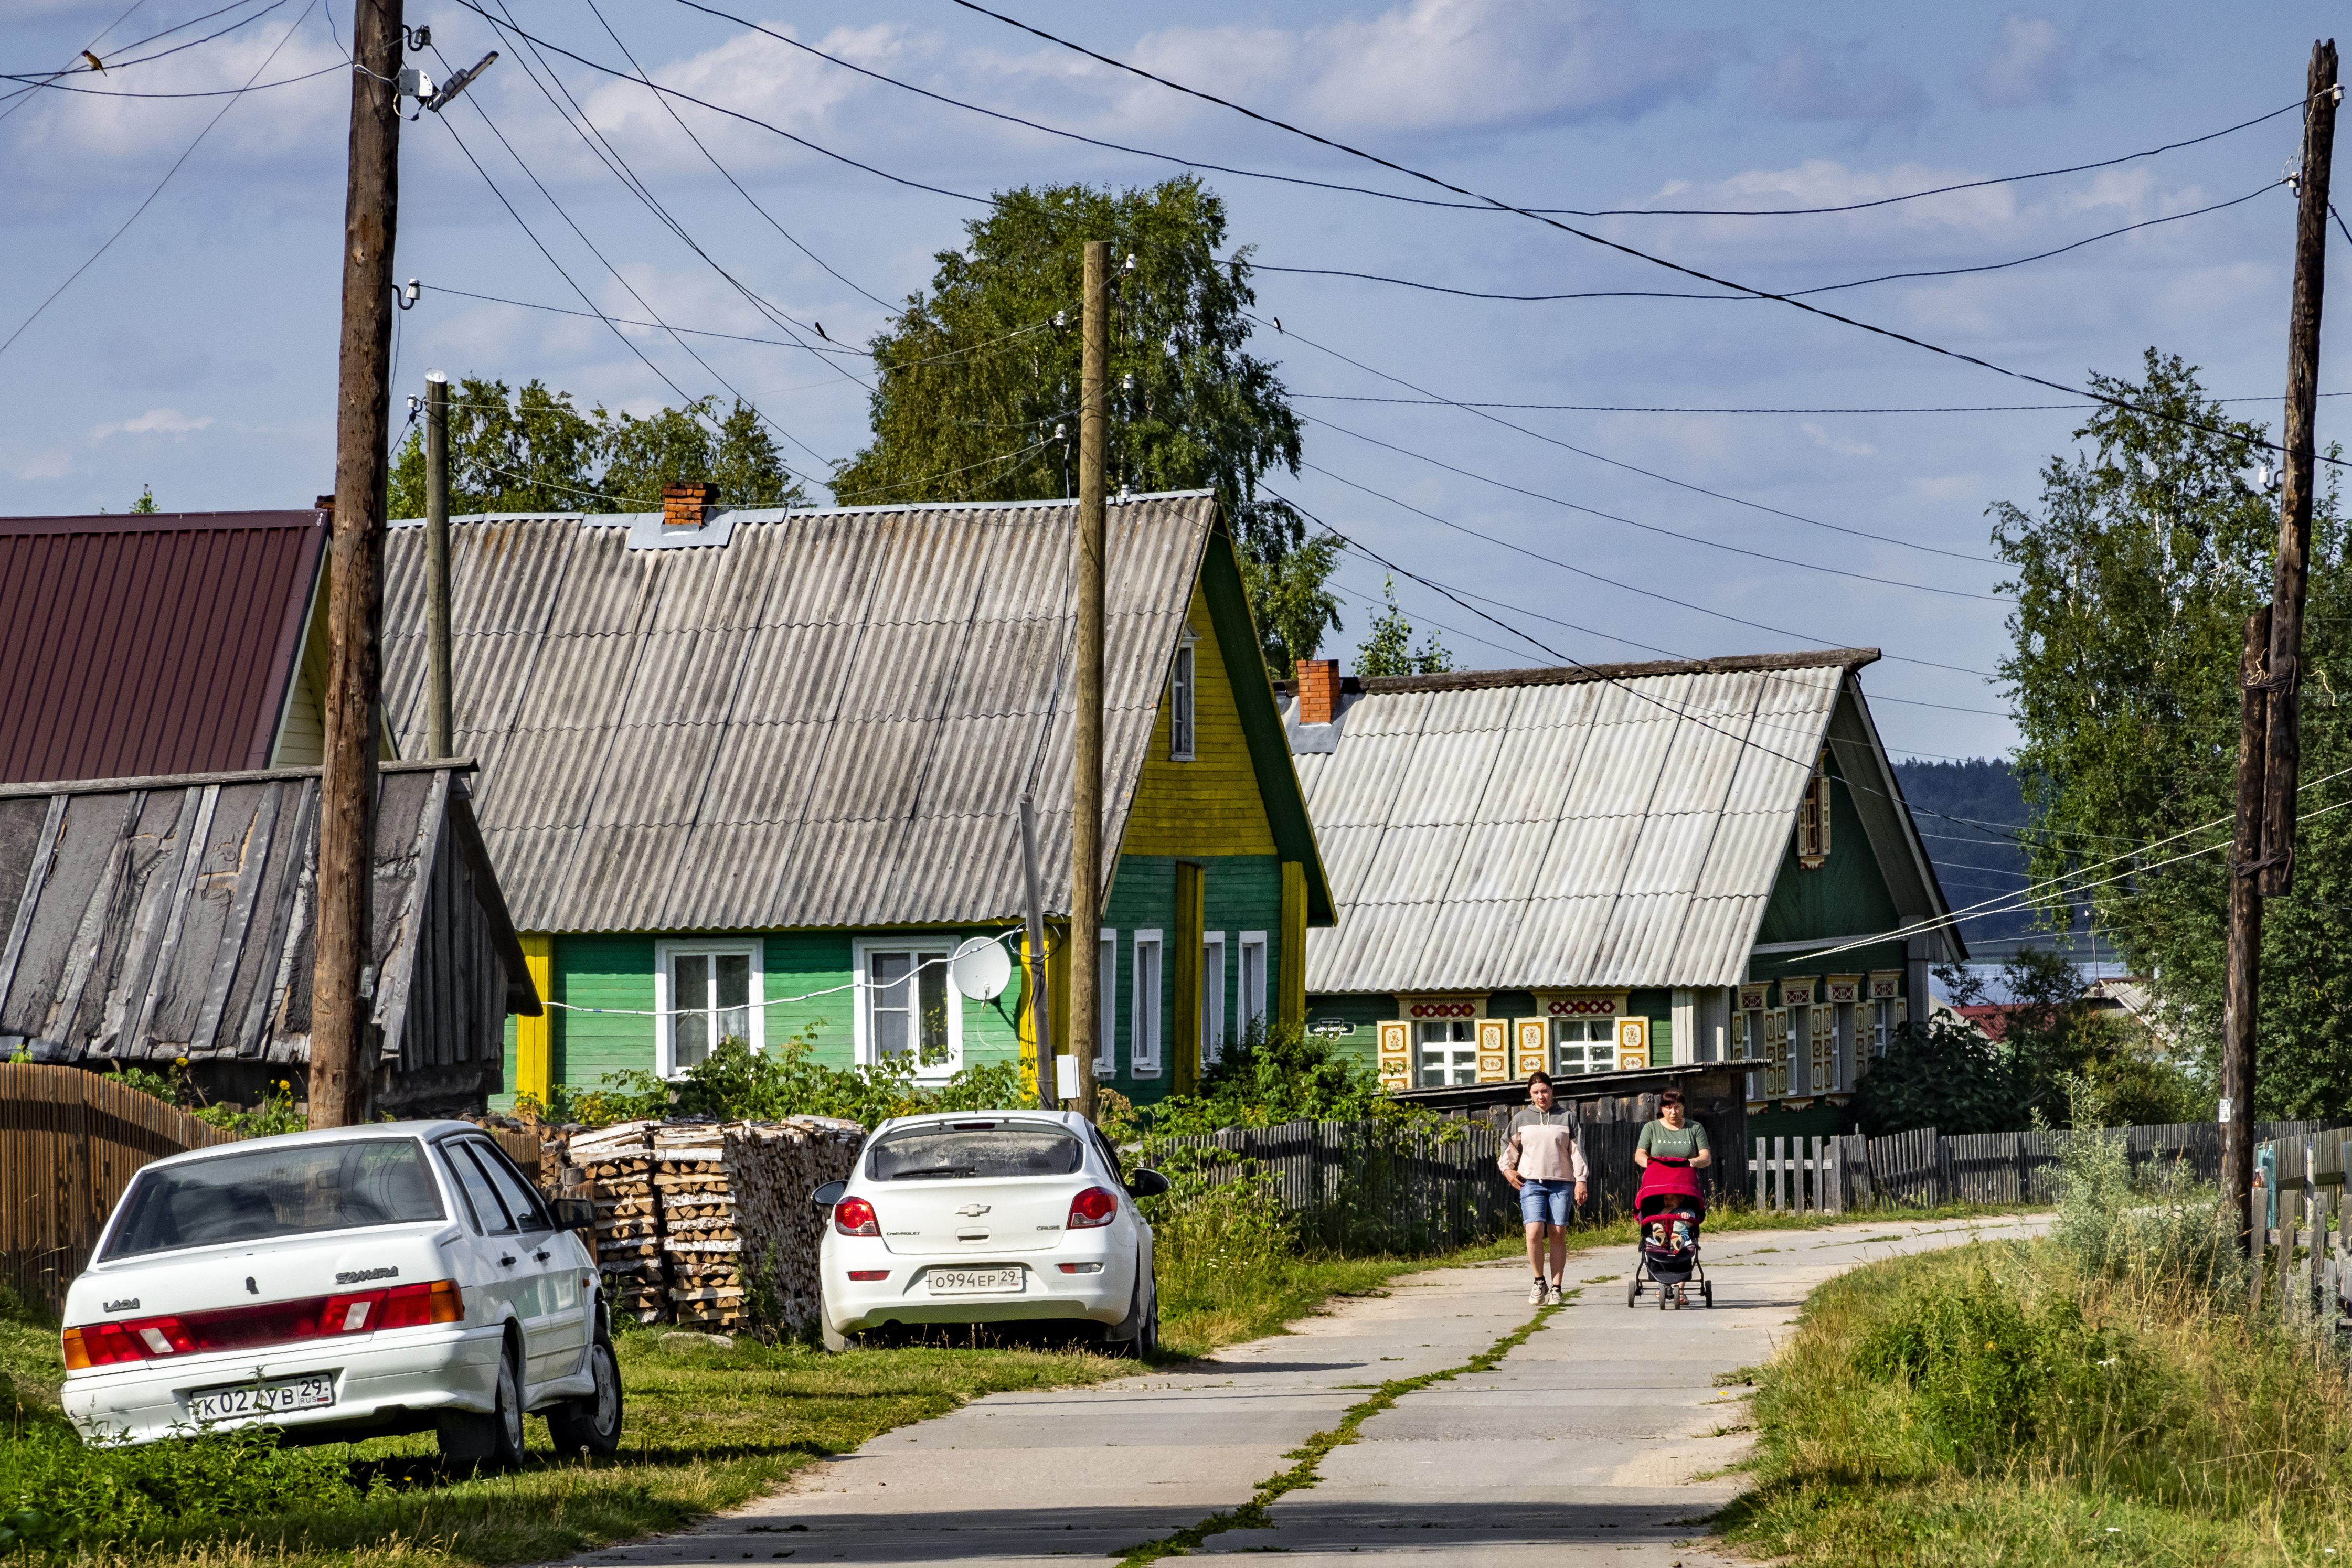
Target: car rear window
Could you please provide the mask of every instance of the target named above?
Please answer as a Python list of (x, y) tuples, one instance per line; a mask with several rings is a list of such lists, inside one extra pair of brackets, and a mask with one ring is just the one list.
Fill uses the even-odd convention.
[(877, 1140), (868, 1157), (868, 1176), (880, 1181), (966, 1179), (1068, 1176), (1081, 1170), (1084, 1150), (1079, 1141), (1060, 1128), (1034, 1124), (975, 1122), (927, 1124), (893, 1132)]
[(260, 1149), (142, 1171), (136, 1178), (102, 1256), (110, 1260), (173, 1249), (384, 1225), (436, 1221), (446, 1216), (419, 1142), (404, 1138), (365, 1140)]

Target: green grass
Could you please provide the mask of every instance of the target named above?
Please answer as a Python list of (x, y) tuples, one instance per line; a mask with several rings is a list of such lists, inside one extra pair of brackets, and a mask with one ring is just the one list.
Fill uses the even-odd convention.
[(2155, 1271), (2086, 1267), (2058, 1240), (1980, 1244), (1867, 1265), (1819, 1287), (1793, 1335), (1757, 1377), (1755, 1486), (1717, 1521), (1730, 1540), (1755, 1554), (1794, 1564), (2027, 1565), (2097, 1562), (2136, 1564), (2339, 1564), (2352, 1558), (2352, 1406), (2342, 1357), (2248, 1320), (2229, 1297)]

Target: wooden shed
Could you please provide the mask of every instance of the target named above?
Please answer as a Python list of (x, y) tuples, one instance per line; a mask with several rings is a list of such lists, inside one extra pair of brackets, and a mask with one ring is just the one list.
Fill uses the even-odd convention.
[[(11, 912), (0, 954), (0, 1057), (21, 1052), (37, 1063), (171, 1065), (180, 1061), (210, 1099), (262, 1099), (273, 1082), (290, 1079), (302, 1095), (309, 1054), (314, 938), (319, 769), (299, 768), (0, 787), (0, 911)], [(500, 1086), (505, 1016), (541, 1010), (470, 806), (467, 761), (383, 765), (377, 811), (372, 983), (380, 1055), (373, 1087), (374, 1109), (402, 1117), (478, 1113)]]

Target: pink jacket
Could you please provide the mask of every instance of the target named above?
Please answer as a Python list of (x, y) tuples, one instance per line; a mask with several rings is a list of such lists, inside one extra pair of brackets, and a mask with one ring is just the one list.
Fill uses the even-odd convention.
[(1529, 1106), (1514, 1116), (1498, 1156), (1498, 1167), (1505, 1172), (1515, 1172), (1525, 1179), (1585, 1182), (1589, 1171), (1577, 1137), (1574, 1113), (1565, 1107), (1544, 1113)]

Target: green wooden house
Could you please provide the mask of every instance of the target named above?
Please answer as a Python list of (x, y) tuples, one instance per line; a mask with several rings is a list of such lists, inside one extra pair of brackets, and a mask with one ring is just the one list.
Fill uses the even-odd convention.
[[(1035, 799), (1057, 1040), (1066, 1041), (1075, 503), (715, 511), (699, 486), (675, 486), (661, 514), (464, 517), (452, 520), (454, 710), (457, 751), (479, 762), (475, 807), (548, 1013), (509, 1029), (508, 1089), (539, 1097), (634, 1068), (676, 1076), (731, 1035), (763, 1049), (798, 1034), (836, 1066), (912, 1051), (929, 1080), (984, 1061), (1033, 1061), (1020, 974), (993, 999), (968, 999), (949, 985), (947, 958), (973, 936), (1018, 942), (1024, 908), (1017, 802)], [(1226, 528), (1206, 493), (1136, 497), (1110, 507), (1105, 739), (1107, 878), (1099, 1080), (1142, 1103), (1178, 1091), (1255, 1017), (1302, 1017), (1305, 931), (1333, 920), (1330, 898)], [(404, 756), (424, 749), (424, 530), (395, 522), (387, 547), (385, 700)]]
[(1928, 967), (1967, 956), (1872, 718), (1857, 674), (1878, 653), (1856, 649), (1696, 661), (1360, 679), (1311, 661), (1286, 701), (1286, 722), (1342, 918), (1307, 941), (1308, 1026), (1352, 1043), (1398, 1090), (1719, 1061), (1752, 1063), (1745, 1072), (1751, 1132), (1801, 1134), (1850, 1131), (1853, 1088), (1908, 1011), (1927, 1009)]

